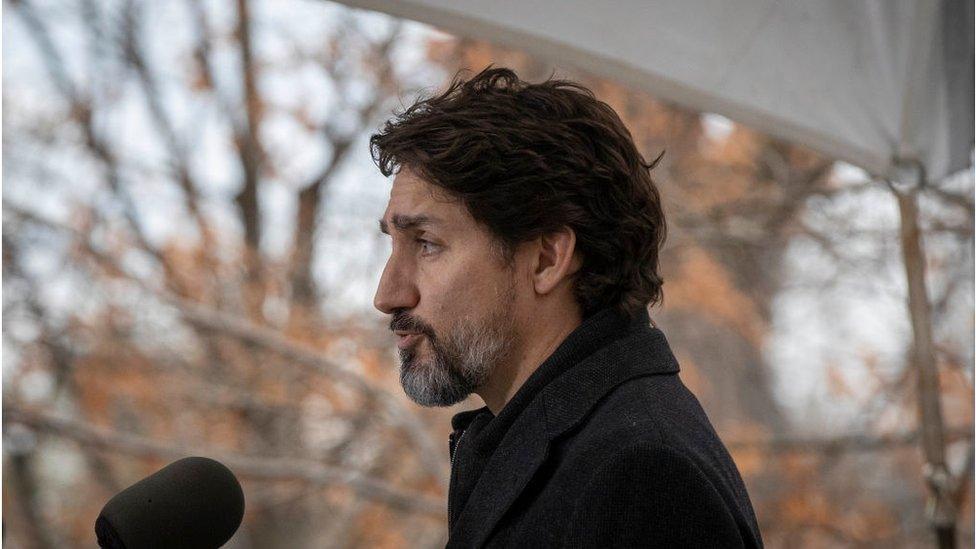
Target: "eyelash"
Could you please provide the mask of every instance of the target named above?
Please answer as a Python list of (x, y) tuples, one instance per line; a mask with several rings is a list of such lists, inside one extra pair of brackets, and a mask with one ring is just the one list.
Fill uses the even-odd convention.
[[(437, 247), (438, 245), (430, 241), (423, 239), (418, 238), (414, 240), (422, 246), (426, 244), (427, 245), (429, 245), (433, 247)], [(421, 255), (430, 255), (434, 252), (429, 252), (428, 253), (424, 253)]]

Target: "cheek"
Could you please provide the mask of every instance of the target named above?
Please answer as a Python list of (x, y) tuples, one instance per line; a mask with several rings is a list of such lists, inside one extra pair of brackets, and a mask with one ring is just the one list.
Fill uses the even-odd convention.
[(453, 261), (437, 262), (422, 270), (418, 283), (421, 293), (421, 299), (428, 304), (425, 308), (431, 317), (431, 321), (442, 326), (472, 315), (496, 303), (508, 294), (513, 283), (510, 273), (495, 272), (487, 259), (467, 254), (463, 258)]
[(496, 308), (506, 295), (510, 286), (510, 281), (485, 275), (484, 272), (471, 272), (462, 277), (462, 286), (453, 288), (453, 296), (446, 305), (470, 313), (479, 314), (477, 312)]
[(455, 315), (459, 307), (463, 305), (466, 299), (464, 285), (456, 282), (463, 279), (445, 269), (439, 269), (435, 267), (424, 271), (418, 278), (417, 284), (420, 295), (421, 306), (417, 313), (432, 325), (435, 330), (442, 327), (451, 322), (451, 317)]
[(426, 309), (435, 323), (443, 326), (456, 320), (457, 316), (465, 314), (473, 304), (478, 302), (479, 283), (466, 273), (448, 273), (440, 272), (437, 276), (428, 278), (421, 286), (422, 301), (426, 302)]

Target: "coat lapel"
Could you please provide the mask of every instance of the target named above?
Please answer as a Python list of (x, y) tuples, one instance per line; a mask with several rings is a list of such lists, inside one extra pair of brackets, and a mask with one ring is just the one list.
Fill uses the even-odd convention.
[(511, 427), (491, 457), (451, 532), (447, 548), (480, 547), (485, 543), (498, 523), (527, 485), (546, 458), (551, 442), (582, 421), (601, 398), (621, 383), (634, 378), (650, 375), (677, 373), (679, 368), (662, 332), (649, 326), (642, 326), (593, 354), (549, 383), (530, 403)]
[(495, 526), (525, 487), (547, 455), (549, 443), (542, 400), (537, 397), (523, 412), (512, 426), (486, 465), (451, 533), (447, 548), (480, 547), (485, 542)]

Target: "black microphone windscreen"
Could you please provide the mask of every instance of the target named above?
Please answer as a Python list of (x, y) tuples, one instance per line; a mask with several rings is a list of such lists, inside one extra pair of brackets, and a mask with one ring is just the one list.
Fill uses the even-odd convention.
[(189, 457), (174, 462), (117, 494), (104, 506), (96, 522), (96, 534), (100, 547), (111, 549), (166, 549), (170, 548), (211, 549), (220, 547), (231, 538), (243, 519), (244, 497), (240, 484), (228, 468), (215, 460), (202, 457)]

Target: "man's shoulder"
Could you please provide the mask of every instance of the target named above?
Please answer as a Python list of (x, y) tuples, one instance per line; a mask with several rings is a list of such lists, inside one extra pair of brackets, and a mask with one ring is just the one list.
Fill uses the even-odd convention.
[(565, 465), (575, 468), (582, 464), (587, 468), (597, 464), (627, 456), (636, 457), (652, 452), (682, 455), (705, 469), (723, 476), (728, 475), (734, 467), (731, 458), (697, 399), (683, 384), (676, 374), (639, 377), (621, 384), (606, 394), (591, 410), (577, 428), (567, 433), (558, 444), (560, 456), (566, 460)]
[(701, 430), (708, 436), (714, 435), (714, 430), (695, 396), (687, 389), (676, 374), (645, 376), (631, 379), (613, 388), (594, 405), (578, 428), (570, 436), (580, 438), (615, 438), (625, 445), (634, 440), (646, 440), (667, 443), (676, 431), (693, 432)]
[(722, 514), (730, 513), (758, 538), (754, 512), (736, 466), (695, 397), (681, 382), (676, 374), (639, 377), (618, 385), (594, 406), (587, 417), (556, 446), (556, 478), (580, 493), (582, 498), (606, 497), (608, 506), (620, 509), (623, 494), (632, 494), (645, 503), (644, 512), (672, 505), (675, 489), (695, 501), (711, 501), (716, 509), (723, 509)]

